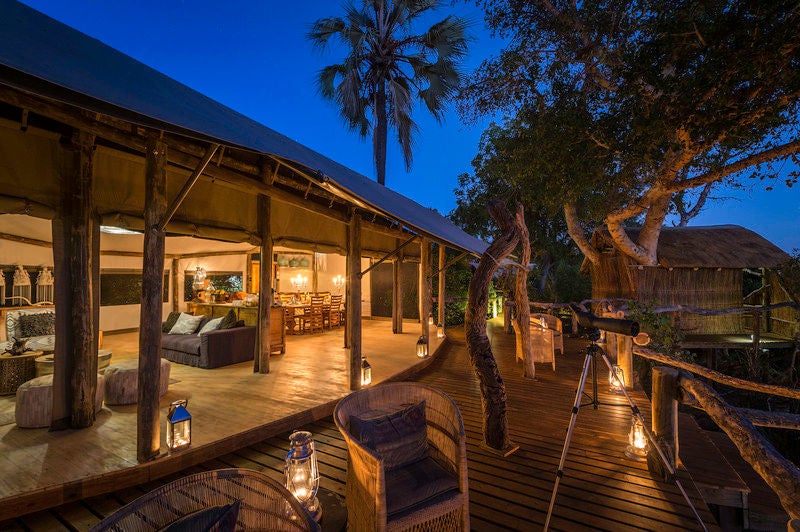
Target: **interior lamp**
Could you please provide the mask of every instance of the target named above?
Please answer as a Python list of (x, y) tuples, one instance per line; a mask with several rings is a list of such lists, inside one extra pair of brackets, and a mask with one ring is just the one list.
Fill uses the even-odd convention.
[(622, 367), (616, 364), (613, 364), (609, 372), (609, 391), (614, 393), (621, 394), (622, 390), (625, 386), (625, 378), (624, 373)]
[(318, 523), (322, 515), (322, 509), (316, 496), (319, 488), (319, 474), (314, 443), (311, 433), (307, 431), (295, 431), (290, 436), (290, 448), (285, 461), (286, 487), (305, 508)]
[(337, 293), (340, 292), (343, 287), (345, 283), (345, 278), (341, 275), (336, 275), (332, 280), (335, 289), (336, 289)]
[(648, 443), (643, 424), (637, 416), (633, 416), (628, 438), (629, 442), (624, 453), (630, 459), (641, 461), (645, 460), (648, 452)]
[(188, 404), (188, 399), (176, 400), (171, 404), (167, 418), (167, 445), (170, 451), (176, 451), (188, 447), (191, 443), (191, 416), (186, 408)]
[(419, 338), (416, 344), (416, 353), (418, 358), (424, 358), (428, 357), (429, 352), (428, 351), (428, 343), (426, 337), (423, 335), (419, 337)]
[(372, 380), (371, 370), (371, 366), (368, 362), (365, 357), (362, 356), (361, 367), (361, 386), (367, 386), (371, 384)]

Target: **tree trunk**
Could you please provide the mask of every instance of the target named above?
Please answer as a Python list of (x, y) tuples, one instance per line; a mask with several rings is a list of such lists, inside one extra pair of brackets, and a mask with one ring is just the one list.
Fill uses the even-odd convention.
[(532, 350), (530, 330), (530, 309), (527, 285), (528, 271), (527, 269), (530, 263), (531, 249), (528, 230), (524, 218), (524, 210), (521, 204), (517, 204), (517, 210), (515, 219), (521, 247), (520, 261), (521, 267), (517, 267), (515, 278), (515, 304), (517, 311), (514, 318), (516, 325), (514, 329), (516, 333), (516, 348), (523, 361), (525, 377), (535, 378), (535, 366), (532, 356)]
[(142, 292), (139, 335), (139, 363), (137, 425), (137, 458), (140, 463), (156, 458), (160, 450), (159, 395), (161, 344), (161, 323), (163, 315), (162, 299), (165, 243), (165, 233), (158, 227), (166, 212), (166, 176), (167, 144), (158, 138), (150, 137), (147, 144), (145, 172), (145, 203), (144, 214), (145, 226), (143, 251)]
[(761, 436), (749, 420), (733, 406), (729, 405), (709, 386), (685, 372), (679, 375), (679, 386), (692, 395), (711, 418), (730, 438), (739, 450), (741, 455), (765, 481), (778, 496), (784, 509), (792, 519), (800, 519), (800, 470), (780, 454), (767, 439)]
[(470, 282), (465, 317), (466, 340), (471, 363), (480, 383), (483, 414), (483, 428), (484, 442), (487, 447), (507, 454), (516, 449), (509, 440), (507, 421), (505, 386), (496, 364), (486, 332), (486, 316), (488, 303), (489, 285), (500, 263), (515, 247), (520, 239), (514, 218), (502, 202), (495, 200), (489, 204), (489, 211), (501, 232), (483, 254)]
[(375, 126), (373, 130), (373, 151), (377, 177), (377, 182), (382, 185), (385, 185), (386, 164), (387, 138), (387, 116), (386, 97), (383, 86), (381, 83), (375, 96), (374, 111)]
[(569, 202), (564, 205), (564, 213), (567, 226), (568, 232), (573, 241), (584, 255), (593, 264), (598, 264), (600, 259), (600, 253), (595, 249), (587, 238), (583, 228), (581, 227), (577, 213), (577, 209), (574, 202)]

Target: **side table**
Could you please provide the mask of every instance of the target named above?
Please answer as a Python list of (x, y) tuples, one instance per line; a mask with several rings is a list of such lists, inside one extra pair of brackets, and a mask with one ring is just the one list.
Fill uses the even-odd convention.
[(43, 354), (43, 351), (27, 351), (20, 355), (12, 355), (7, 353), (0, 355), (0, 395), (8, 395), (15, 394), (18, 387), (23, 383), (36, 377), (36, 368), (35, 359)]

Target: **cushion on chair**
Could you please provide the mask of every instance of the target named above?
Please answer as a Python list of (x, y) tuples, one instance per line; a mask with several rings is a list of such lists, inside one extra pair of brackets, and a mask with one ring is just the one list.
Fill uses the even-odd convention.
[(169, 334), (192, 334), (196, 331), (204, 317), (203, 315), (195, 316), (185, 313), (181, 313), (174, 326), (170, 329)]
[(449, 498), (458, 492), (458, 481), (454, 474), (450, 473), (431, 457), (427, 457), (420, 460), (388, 472), (385, 477), (386, 489), (387, 519), (395, 519), (401, 517), (422, 507), (426, 507)]
[(22, 337), (28, 338), (31, 337), (52, 335), (55, 334), (55, 313), (51, 312), (44, 312), (33, 314), (22, 314), (20, 317), (20, 326)]
[(234, 531), (238, 516), (240, 500), (238, 500), (233, 503), (221, 506), (216, 506), (199, 510), (183, 516), (161, 529), (161, 532), (221, 532)]
[(177, 321), (181, 313), (179, 312), (171, 312), (166, 319), (162, 324), (162, 332), (168, 334)]
[(425, 400), (390, 413), (375, 411), (365, 413), (360, 416), (350, 416), (350, 430), (356, 439), (369, 448), (373, 450), (383, 458), (385, 470), (390, 471), (421, 460), (428, 456), (428, 450), (425, 408)]
[(236, 314), (232, 308), (223, 318), (218, 327), (218, 329), (224, 330), (225, 329), (233, 328), (237, 320)]

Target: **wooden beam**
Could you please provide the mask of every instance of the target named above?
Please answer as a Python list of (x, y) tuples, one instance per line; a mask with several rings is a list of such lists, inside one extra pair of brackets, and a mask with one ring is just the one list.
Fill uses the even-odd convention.
[(0, 232), (0, 239), (10, 241), (31, 245), (50, 248), (52, 247), (53, 243), (48, 241), (30, 238), (7, 233)]
[(446, 247), (439, 243), (438, 250), (438, 286), (437, 325), (438, 325), (444, 328), (445, 324), (445, 294), (446, 290), (445, 286), (446, 258)]
[(172, 281), (172, 312), (179, 312), (180, 308), (181, 296), (183, 285), (181, 281), (182, 276), (180, 271), (179, 264), (180, 259), (173, 256), (171, 268), (172, 273), (171, 277)]
[(392, 263), (392, 329), (394, 334), (402, 334), (403, 330), (403, 308), (402, 285), (402, 266), (403, 258), (400, 254)]
[(145, 226), (143, 250), (142, 289), (139, 335), (139, 362), (137, 428), (137, 458), (139, 462), (149, 461), (158, 456), (160, 449), (159, 392), (161, 347), (161, 332), (165, 234), (158, 226), (166, 211), (166, 188), (167, 144), (154, 136), (149, 138), (146, 153), (145, 180), (145, 206), (144, 210)]
[(72, 306), (71, 302), (72, 294), (70, 283), (70, 257), (68, 248), (69, 234), (66, 213), (63, 208), (51, 222), (53, 237), (53, 244), (55, 323), (56, 338), (54, 356), (53, 389), (53, 401), (51, 425), (51, 430), (61, 430), (69, 428), (70, 423), (71, 397), (72, 392), (69, 381), (69, 377), (72, 372)]
[(431, 269), (431, 244), (430, 240), (426, 238), (422, 238), (420, 244), (419, 287), (420, 311), (421, 335), (424, 336), (430, 345), (430, 327), (428, 322), (428, 318), (432, 310), (432, 282), (429, 273)]
[(404, 242), (398, 246), (392, 251), (382, 257), (378, 260), (374, 262), (365, 270), (361, 271), (359, 275), (363, 277), (365, 275), (380, 264), (393, 257), (397, 255), (408, 245), (417, 239), (417, 235), (413, 235)]
[(173, 201), (167, 209), (165, 214), (159, 225), (159, 230), (164, 232), (169, 222), (182, 203), (188, 195), (192, 188), (198, 180), (214, 155), (220, 146), (220, 145), (212, 142), (207, 149), (205, 154), (185, 183)]
[[(651, 412), (652, 430), (657, 442), (661, 447), (670, 464), (673, 471), (677, 468), (679, 457), (678, 410), (678, 381), (679, 369), (662, 366), (655, 366), (652, 371), (652, 407)], [(648, 468), (652, 474), (661, 479), (667, 479), (669, 475), (660, 459), (658, 453), (652, 452), (648, 455)], [(632, 379), (626, 375), (626, 381)]]
[(254, 361), (254, 371), (261, 373), (269, 373), (269, 359), (271, 351), (271, 340), (270, 336), (271, 330), (272, 280), (272, 259), (273, 251), (270, 220), (271, 212), (270, 197), (262, 195), (258, 195), (258, 233), (261, 239), (259, 273), (259, 296), (258, 300), (259, 308), (259, 328), (258, 333), (259, 343)]
[(360, 377), (362, 352), (361, 323), (362, 316), (361, 307), (361, 279), (360, 275), (361, 249), (361, 219), (359, 214), (354, 210), (351, 215), (351, 219), (348, 228), (346, 270), (346, 310), (347, 314), (346, 323), (348, 327), (348, 343), (350, 350), (349, 372), (350, 390), (357, 390), (361, 388), (361, 381)]

